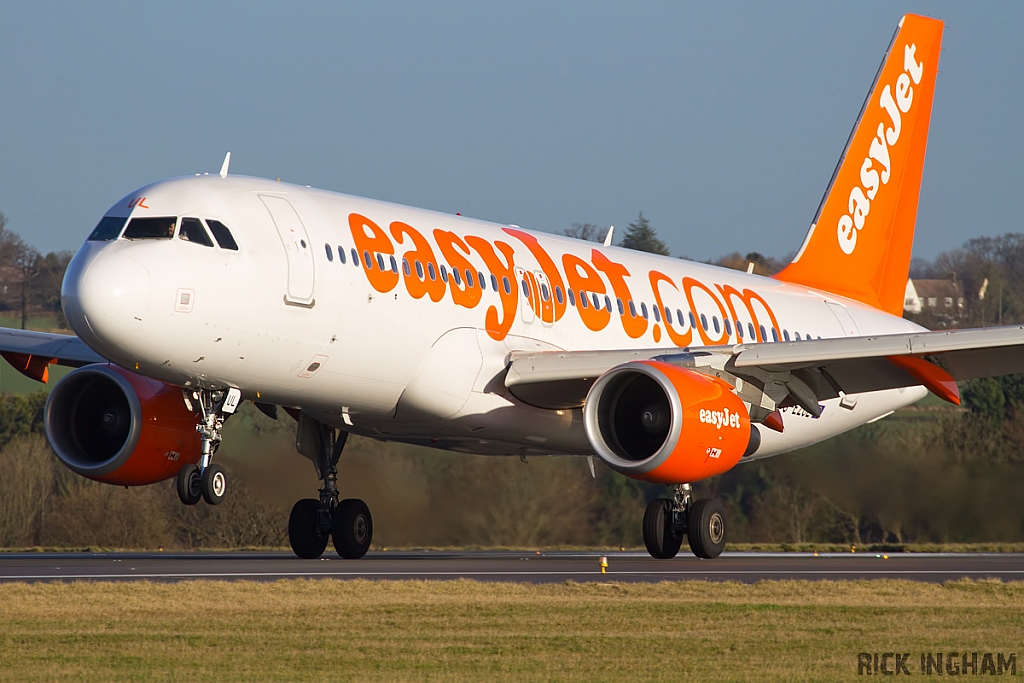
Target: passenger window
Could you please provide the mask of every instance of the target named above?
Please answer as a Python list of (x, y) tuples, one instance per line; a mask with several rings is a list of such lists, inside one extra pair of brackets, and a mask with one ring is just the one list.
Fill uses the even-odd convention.
[(600, 301), (597, 293), (595, 292), (596, 293), (592, 293), (592, 299), (594, 306), (595, 310), (600, 310), (601, 308)]
[(454, 280), (456, 285), (461, 287), (462, 281), (459, 270), (454, 268), (452, 271), (452, 276)]
[(744, 338), (744, 329), (742, 324), (737, 320), (736, 328), (738, 339), (742, 341)]
[(676, 318), (679, 322), (679, 323), (684, 329), (686, 325), (686, 318), (680, 309), (676, 309)]
[(469, 269), (465, 269), (465, 279), (469, 287), (474, 287), (474, 277), (472, 273)]
[(688, 314), (690, 325), (692, 328), (696, 328), (697, 324), (695, 316), (693, 312), (692, 311)]
[[(564, 297), (563, 292), (560, 286), (556, 286), (555, 290), (556, 298), (558, 304), (564, 304)], [(497, 288), (495, 285), (495, 291)]]
[(390, 258), (391, 269), (394, 273), (398, 274), (398, 267), (397, 262), (393, 254)]
[(436, 280), (436, 274), (433, 263), (427, 262), (427, 272), (429, 277), (432, 281)]
[(620, 316), (624, 315), (624, 306), (621, 298), (617, 298), (616, 301), (618, 311)]
[(585, 309), (589, 307), (588, 300), (586, 296), (584, 291), (580, 290), (579, 297), (581, 306)]
[(372, 269), (372, 264), (370, 255), (368, 251), (364, 250), (363, 254), (363, 258), (365, 266), (368, 270)]
[(748, 323), (747, 327), (750, 339), (756, 341), (756, 337), (754, 329), (752, 323)]
[(446, 266), (442, 263), (439, 268), (441, 278), (446, 284), (448, 281), (448, 274)]
[(790, 341), (790, 336), (788, 330), (783, 329), (783, 337), (786, 342)]
[(636, 316), (636, 310), (634, 302), (631, 300), (629, 300), (628, 305), (631, 317), (635, 318)]
[[(510, 280), (506, 275), (502, 280), (505, 293), (510, 295), (511, 291)], [(570, 292), (570, 299), (571, 297), (571, 290)]]
[(127, 220), (127, 217), (120, 217), (106, 216), (102, 218), (88, 238), (88, 241), (109, 241), (117, 239)]
[(547, 285), (542, 283), (541, 286), (541, 294), (542, 298), (545, 302), (549, 301), (550, 297), (549, 291)]
[(333, 254), (333, 250), (329, 244), (325, 244), (325, 249), (328, 262), (333, 262), (334, 258)]
[(357, 252), (355, 248), (350, 249), (351, 259), (354, 266), (359, 267), (359, 260)]
[(604, 299), (606, 310), (611, 311), (611, 301), (609, 296), (605, 295)]
[(652, 306), (652, 311), (656, 322), (661, 322), (661, 319), (660, 312), (657, 306)]
[(724, 319), (724, 324), (725, 330), (727, 335), (731, 336), (732, 334), (732, 328), (730, 322), (728, 318)]
[(713, 326), (716, 334), (720, 334), (720, 325), (717, 316), (713, 316), (712, 321), (713, 319)]
[(378, 252), (376, 256), (376, 260), (379, 268), (382, 272), (387, 270), (385, 264), (384, 259), (382, 254)]
[(342, 265), (346, 264), (346, 257), (344, 249), (339, 245), (337, 249), (338, 253), (338, 259)]
[(645, 303), (641, 301), (641, 311), (643, 316), (645, 320), (648, 319), (648, 311)]
[(477, 275), (480, 288), (484, 290), (487, 290), (485, 278), (482, 272), (478, 271)]
[(403, 266), (403, 271), (406, 277), (409, 277), (411, 274), (410, 264), (407, 258), (403, 258), (402, 264)]
[(705, 314), (701, 314), (700, 318), (701, 324), (702, 327), (705, 332), (709, 330), (707, 321), (706, 316)]
[(568, 301), (571, 306), (575, 307), (576, 303), (575, 298), (574, 291), (570, 289), (567, 289)]
[(177, 221), (177, 217), (155, 217), (151, 218), (135, 218), (130, 221), (122, 237), (128, 239), (169, 239), (173, 237), (174, 232)]
[(762, 324), (759, 327), (760, 337), (759, 341), (767, 341), (767, 336), (765, 328)]
[[(215, 220), (207, 219), (207, 223), (217, 243), (221, 248), (229, 250), (238, 250), (238, 246), (228, 228), (222, 222)], [(339, 251), (342, 263), (344, 263), (344, 259), (340, 246)]]
[[(497, 279), (495, 275), (491, 274), (490, 276), (490, 280), (493, 291), (498, 292), (498, 286)], [(559, 300), (561, 303), (561, 298), (559, 295)]]
[(179, 239), (200, 244), (209, 247), (214, 247), (213, 242), (210, 238), (199, 219), (187, 217), (182, 219), (179, 231)]
[(773, 343), (774, 342), (778, 342), (779, 340), (778, 330), (776, 328), (772, 328), (771, 332), (772, 332)]
[(670, 325), (673, 324), (673, 321), (670, 309), (666, 306), (664, 309), (664, 314), (666, 323)]
[(424, 270), (422, 264), (419, 260), (415, 260), (414, 264), (417, 277), (421, 280), (425, 280)]

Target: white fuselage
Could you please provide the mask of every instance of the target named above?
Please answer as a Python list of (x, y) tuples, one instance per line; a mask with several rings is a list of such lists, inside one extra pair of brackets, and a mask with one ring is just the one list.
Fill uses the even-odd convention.
[[(526, 406), (511, 396), (502, 383), (510, 351), (698, 347), (790, 339), (893, 333), (921, 329), (902, 319), (834, 295), (726, 269), (314, 189), (240, 176), (198, 176), (159, 182), (130, 194), (106, 213), (117, 217), (194, 217), (227, 225), (239, 247), (237, 251), (172, 238), (87, 241), (68, 267), (63, 290), (65, 313), (74, 330), (101, 355), (126, 368), (182, 387), (238, 387), (246, 398), (305, 410), (329, 424), (368, 436), (481, 454), (591, 454), (579, 410), (553, 411)], [(786, 409), (784, 434), (764, 430), (759, 458), (809, 444), (877, 418), (923, 397), (925, 389), (914, 387), (826, 401), (823, 415), (815, 420), (798, 409)]]

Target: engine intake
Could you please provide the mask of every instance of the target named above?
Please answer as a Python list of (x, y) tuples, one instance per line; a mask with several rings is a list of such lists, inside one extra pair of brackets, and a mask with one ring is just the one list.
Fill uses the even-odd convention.
[(636, 361), (617, 366), (600, 377), (591, 388), (584, 407), (584, 423), (588, 438), (597, 455), (614, 470), (631, 477), (662, 484), (690, 483), (730, 470), (755, 442), (747, 408), (728, 384), (720, 379), (658, 361)]
[(106, 364), (84, 366), (68, 374), (54, 388), (46, 404), (44, 421), (47, 439), (59, 459), (74, 472), (91, 479), (117, 485), (146, 485), (174, 476), (183, 465), (198, 461), (201, 449), (199, 436), (196, 431), (197, 415), (186, 407), (179, 388)]

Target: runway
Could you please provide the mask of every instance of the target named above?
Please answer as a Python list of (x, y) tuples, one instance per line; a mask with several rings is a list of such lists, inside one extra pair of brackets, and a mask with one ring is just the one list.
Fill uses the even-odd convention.
[[(522, 552), (401, 551), (397, 552), (373, 552), (359, 560), (343, 560), (332, 554), (317, 560), (299, 560), (287, 552), (0, 553), (0, 582), (104, 581), (273, 580), (292, 578), (313, 578), (391, 580), (452, 580), (464, 578), (482, 581), (540, 583), (575, 581), (647, 582), (696, 580), (752, 582), (770, 580), (904, 579), (927, 582), (991, 578), (1012, 581), (1024, 580), (1024, 554), (893, 554), (886, 557), (874, 554), (728, 553), (715, 560), (701, 560), (686, 554), (671, 560), (656, 560), (640, 552)], [(608, 560), (607, 574), (600, 573), (599, 559), (603, 554)]]

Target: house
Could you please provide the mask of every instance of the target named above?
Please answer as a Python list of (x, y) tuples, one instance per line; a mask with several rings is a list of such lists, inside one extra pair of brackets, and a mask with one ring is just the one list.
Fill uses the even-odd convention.
[(934, 315), (951, 318), (962, 318), (965, 314), (965, 301), (961, 283), (954, 279), (908, 279), (905, 292), (904, 305), (904, 312), (914, 314), (928, 313)]

